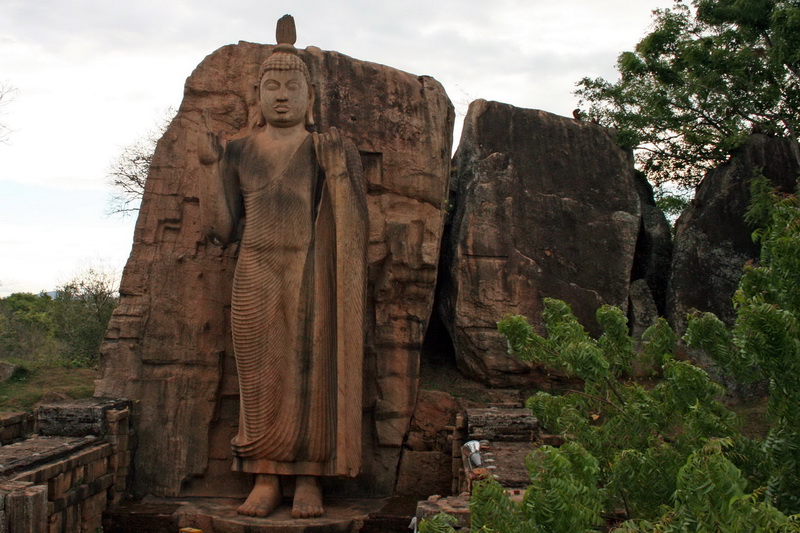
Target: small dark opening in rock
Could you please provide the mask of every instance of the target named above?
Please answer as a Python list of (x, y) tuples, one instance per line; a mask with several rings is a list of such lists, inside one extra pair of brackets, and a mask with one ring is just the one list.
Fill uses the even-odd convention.
[(453, 342), (451, 337), (440, 315), (436, 301), (434, 307), (423, 342), (421, 357), (421, 366), (423, 371), (429, 369), (433, 370), (444, 367), (456, 369), (455, 352)]
[(453, 340), (443, 318), (443, 298), (448, 298), (447, 292), (450, 286), (447, 272), (451, 258), (448, 252), (451, 246), (452, 220), (456, 198), (455, 191), (450, 190), (447, 205), (452, 206), (446, 216), (442, 235), (437, 276), (431, 315), (423, 342), (421, 354), (420, 376), (424, 384), (426, 376), (441, 370), (445, 370), (450, 372), (457, 371), (455, 348)]

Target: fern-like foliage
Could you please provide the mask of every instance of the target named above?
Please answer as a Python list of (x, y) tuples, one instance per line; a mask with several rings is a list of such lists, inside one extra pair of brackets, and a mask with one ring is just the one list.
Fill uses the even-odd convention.
[[(598, 321), (604, 329), (603, 335), (596, 341), (580, 326), (566, 303), (545, 298), (543, 315), (548, 337), (536, 334), (523, 317), (509, 316), (497, 326), (508, 339), (510, 352), (528, 360), (555, 367), (569, 375), (583, 379), (584, 389), (556, 396), (541, 391), (529, 399), (526, 405), (549, 431), (562, 434), (567, 440), (577, 443), (597, 460), (604, 509), (608, 512), (624, 507), (630, 516), (657, 517), (675, 492), (677, 472), (688, 456), (711, 438), (732, 438), (737, 435), (734, 415), (716, 399), (725, 391), (701, 369), (687, 362), (674, 360), (677, 338), (665, 321), (659, 321), (645, 332), (643, 350), (637, 354), (628, 331), (626, 316), (617, 308), (603, 305), (597, 312)], [(663, 379), (651, 389), (625, 378), (637, 358), (661, 374)]]
[[(470, 533), (580, 533), (594, 531), (596, 526), (602, 524), (602, 497), (598, 482), (600, 469), (596, 458), (577, 443), (568, 443), (559, 448), (544, 446), (535, 450), (528, 459), (527, 463), (531, 484), (526, 491), (521, 502), (512, 501), (503, 487), (492, 478), (474, 483), (470, 507)], [(420, 533), (452, 533), (453, 518), (441, 514), (420, 523)]]
[(451, 526), (458, 521), (453, 517), (443, 512), (441, 512), (428, 519), (422, 520), (418, 527), (419, 533), (454, 533), (455, 529)]
[(591, 531), (593, 527), (602, 523), (601, 491), (598, 487), (600, 469), (596, 458), (577, 443), (567, 443), (559, 448), (544, 446), (538, 448), (529, 458), (527, 464), (531, 479), (531, 484), (525, 494), (522, 504), (522, 509), (526, 524), (535, 524), (541, 531), (550, 533)]
[[(786, 516), (800, 511), (800, 252), (800, 204), (798, 197), (773, 193), (764, 180), (755, 180), (749, 220), (764, 225), (753, 234), (762, 247), (760, 264), (748, 267), (734, 299), (738, 319), (732, 331), (710, 313), (691, 316), (685, 340), (713, 357), (721, 367), (743, 379), (769, 379), (772, 428), (763, 443), (751, 440), (738, 433), (734, 415), (718, 399), (724, 391), (703, 369), (675, 358), (677, 336), (662, 319), (643, 333), (643, 346), (638, 353), (627, 333), (627, 322), (621, 310), (606, 306), (597, 311), (597, 321), (605, 331), (597, 341), (589, 336), (564, 302), (545, 298), (543, 315), (547, 336), (538, 335), (523, 316), (508, 316), (498, 324), (512, 354), (582, 379), (585, 387), (558, 395), (540, 392), (528, 399), (527, 406), (549, 431), (563, 434), (569, 442), (560, 448), (541, 447), (527, 461), (532, 483), (520, 504), (514, 503), (493, 479), (477, 484), (473, 493), (471, 532), (588, 532), (600, 524), (600, 515), (624, 508), (629, 518), (616, 532), (800, 532), (800, 515)], [(662, 379), (649, 389), (626, 378), (634, 363), (651, 366)], [(427, 530), (436, 533), (450, 531), (442, 518), (443, 529)]]
[(741, 472), (728, 457), (724, 450), (733, 446), (731, 439), (712, 439), (689, 456), (678, 472), (673, 507), (664, 509), (664, 513), (659, 519), (652, 521), (639, 519), (626, 522), (614, 531), (622, 533), (645, 532), (681, 533), (686, 532), (754, 533), (765, 532), (799, 532), (800, 526), (796, 517), (787, 517), (763, 498), (762, 490), (748, 494), (745, 490), (747, 483)]
[(522, 533), (538, 533), (543, 530), (537, 528), (535, 524), (526, 525), (521, 506), (511, 500), (503, 488), (492, 477), (474, 484), (470, 508), (470, 532), (499, 533), (510, 531), (518, 531)]
[(604, 332), (597, 342), (597, 346), (602, 352), (609, 364), (612, 374), (617, 377), (631, 374), (634, 355), (634, 340), (629, 334), (627, 319), (619, 307), (603, 306), (596, 313), (597, 320)]
[(779, 194), (771, 189), (768, 181), (762, 175), (753, 180), (751, 188), (752, 203), (747, 215), (748, 221), (761, 226), (752, 235), (761, 246), (760, 262), (747, 267), (734, 298), (737, 317), (733, 330), (729, 332), (717, 318), (709, 313), (690, 317), (686, 338), (690, 345), (704, 350), (724, 369), (742, 380), (766, 379), (769, 383), (769, 398), (768, 413), (773, 425), (761, 448), (766, 460), (766, 496), (783, 512), (800, 513), (800, 202), (797, 195)]
[(545, 298), (542, 318), (546, 326), (548, 334), (547, 338), (537, 335), (524, 316), (508, 316), (498, 324), (499, 331), (507, 338), (510, 352), (523, 360), (542, 363), (547, 366), (577, 377), (583, 380), (588, 384), (597, 385), (610, 375), (610, 363), (603, 355), (602, 351), (578, 321), (567, 304), (560, 300)]

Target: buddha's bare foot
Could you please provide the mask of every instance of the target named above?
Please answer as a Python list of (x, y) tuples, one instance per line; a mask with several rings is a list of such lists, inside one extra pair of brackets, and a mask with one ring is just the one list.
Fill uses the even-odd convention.
[(307, 518), (321, 516), (325, 513), (322, 504), (322, 489), (319, 477), (315, 476), (296, 476), (296, 485), (292, 511), (292, 518)]
[(278, 476), (274, 475), (257, 475), (254, 486), (250, 494), (246, 500), (237, 510), (239, 514), (250, 516), (265, 517), (281, 505), (282, 497)]

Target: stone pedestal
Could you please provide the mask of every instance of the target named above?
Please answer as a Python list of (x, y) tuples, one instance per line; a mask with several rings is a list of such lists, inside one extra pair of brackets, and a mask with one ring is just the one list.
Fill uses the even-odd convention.
[(371, 515), (382, 509), (387, 502), (381, 499), (333, 500), (326, 503), (324, 517), (308, 519), (292, 519), (291, 514), (291, 504), (288, 500), (269, 517), (261, 518), (242, 516), (236, 512), (242, 500), (226, 498), (201, 498), (161, 499), (149, 498), (144, 502), (124, 505), (106, 514), (103, 526), (118, 533), (149, 532), (173, 532), (183, 528), (192, 528), (208, 533), (303, 533), (307, 532), (330, 533), (360, 531)]

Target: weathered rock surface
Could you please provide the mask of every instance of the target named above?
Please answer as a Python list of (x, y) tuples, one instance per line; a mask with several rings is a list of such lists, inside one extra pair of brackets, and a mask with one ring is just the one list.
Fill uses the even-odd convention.
[(456, 174), (451, 193), (455, 207), (451, 232), (443, 257), (443, 281), (440, 294), (444, 323), (450, 327), (460, 371), (495, 386), (542, 382), (545, 377), (507, 354), (505, 344), (496, 330), (496, 322), (509, 313), (526, 315), (541, 330), (542, 299), (547, 296), (568, 301), (581, 323), (596, 333), (595, 310), (604, 303), (626, 307), (636, 245), (641, 225), (640, 199), (636, 188), (631, 155), (616, 146), (608, 131), (594, 124), (575, 121), (537, 110), (523, 109), (500, 103), (478, 100), (471, 103), (455, 160)]
[[(645, 281), (657, 310), (660, 315), (665, 315), (666, 308), (667, 289), (671, 265), (673, 244), (670, 225), (661, 209), (657, 207), (652, 188), (643, 174), (636, 172), (634, 182), (640, 199), (641, 211), (641, 223), (635, 251), (631, 281), (641, 280)], [(637, 293), (646, 298), (641, 292), (642, 287), (635, 290)], [(634, 323), (632, 330), (636, 327)]]
[(13, 377), (19, 372), (20, 366), (4, 361), (0, 361), (0, 382), (4, 382), (7, 381)]
[(92, 435), (97, 436), (105, 436), (108, 432), (107, 412), (130, 408), (130, 401), (105, 398), (86, 398), (61, 403), (45, 404), (38, 407), (36, 413), (38, 433), (43, 436), (68, 436), (72, 437)]
[(405, 446), (413, 451), (449, 451), (451, 446), (448, 440), (448, 435), (452, 434), (456, 414), (461, 410), (457, 400), (449, 394), (441, 391), (419, 390), (415, 410), (410, 424)]
[(509, 442), (532, 442), (537, 438), (539, 426), (538, 421), (527, 408), (506, 408), (491, 407), (487, 408), (472, 408), (467, 410), (468, 430), (470, 439)]
[(395, 492), (398, 496), (411, 496), (422, 498), (435, 494), (444, 495), (450, 493), (453, 479), (452, 468), (452, 437), (456, 416), (462, 409), (457, 400), (449, 394), (441, 391), (419, 390), (416, 405), (405, 442), (401, 458)]
[[(227, 131), (229, 139), (247, 135), (256, 116), (255, 84), (260, 64), (270, 53), (272, 46), (242, 42), (221, 48), (206, 58), (187, 80), (180, 111), (157, 146), (136, 227), (132, 252), (123, 274), (120, 303), (109, 325), (95, 395), (130, 398), (141, 405), (136, 427), (140, 437), (132, 491), (160, 495), (238, 496), (253, 481), (230, 472), (230, 443), (238, 422), (238, 386), (229, 329), (230, 291), (237, 251), (235, 246), (220, 248), (201, 235), (196, 188), (200, 169), (195, 148), (203, 110), (209, 110), (213, 128)], [(360, 150), (368, 183), (370, 226), (368, 307), (364, 377), (363, 474), (352, 483), (336, 485), (337, 494), (388, 494), (393, 489), (402, 442), (414, 406), (421, 345), (432, 304), (450, 160), (454, 111), (439, 82), (310, 47), (301, 53), (316, 85), (316, 122), (321, 131), (335, 125), (352, 139)]]
[(743, 220), (750, 201), (750, 180), (759, 169), (776, 186), (788, 192), (793, 191), (796, 185), (798, 165), (788, 140), (757, 134), (752, 136), (728, 161), (708, 173), (697, 188), (694, 200), (677, 221), (674, 253), (668, 293), (667, 316), (672, 326), (681, 332), (685, 330), (685, 315), (693, 309), (714, 313), (726, 323), (732, 324), (735, 316), (731, 300), (742, 274), (745, 262), (758, 258), (759, 248), (751, 239), (753, 229)]
[(404, 450), (400, 464), (397, 484), (394, 492), (400, 496), (411, 496), (419, 498), (425, 498), (434, 494), (445, 495), (450, 493), (452, 482), (451, 454), (437, 451), (418, 451)]
[(642, 335), (647, 329), (658, 321), (659, 313), (652, 292), (645, 279), (638, 279), (631, 282), (629, 302), (629, 312), (628, 314), (631, 333), (635, 340), (641, 340)]

